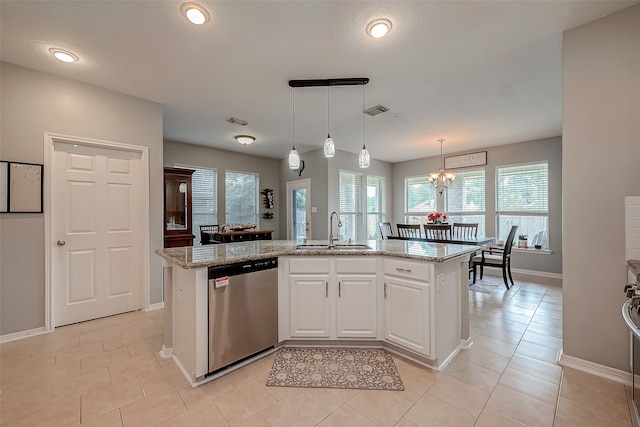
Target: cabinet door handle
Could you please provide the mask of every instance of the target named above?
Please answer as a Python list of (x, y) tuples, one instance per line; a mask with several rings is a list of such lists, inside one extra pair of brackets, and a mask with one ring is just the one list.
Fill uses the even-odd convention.
[(328, 282), (325, 282), (325, 290), (326, 298), (328, 298)]
[(338, 291), (339, 289), (338, 295), (340, 299), (341, 296), (341, 283), (339, 280), (339, 287)]
[(398, 267), (394, 268), (397, 270), (395, 271), (408, 272), (409, 272), (409, 273), (413, 271), (411, 269), (397, 268)]
[(387, 296), (387, 284), (385, 281), (384, 286), (384, 297), (386, 300)]

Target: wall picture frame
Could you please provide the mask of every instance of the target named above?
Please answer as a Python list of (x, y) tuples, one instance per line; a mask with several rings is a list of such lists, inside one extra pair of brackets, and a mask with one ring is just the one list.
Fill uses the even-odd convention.
[(483, 152), (478, 152), (459, 155), (447, 157), (444, 158), (444, 169), (451, 169), (464, 168), (473, 166), (486, 165), (487, 163), (487, 151), (481, 151)]
[(43, 164), (4, 161), (0, 161), (0, 213), (43, 213)]

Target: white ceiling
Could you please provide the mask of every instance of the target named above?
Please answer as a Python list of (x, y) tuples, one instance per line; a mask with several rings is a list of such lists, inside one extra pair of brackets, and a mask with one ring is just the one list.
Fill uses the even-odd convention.
[[(180, 13), (180, 1), (0, 1), (1, 60), (162, 103), (164, 107), (164, 138), (274, 158), (285, 158), (292, 145), (292, 94), (295, 94), (295, 146), (302, 153), (320, 148), (327, 134), (327, 111), (329, 106), (331, 130), (337, 149), (357, 153), (363, 143), (363, 86), (332, 87), (327, 105), (327, 87), (290, 89), (288, 80), (369, 77), (370, 83), (364, 87), (365, 109), (381, 103), (391, 111), (365, 119), (365, 142), (373, 158), (396, 162), (440, 154), (439, 138), (445, 138), (444, 153), (470, 151), (485, 147), (561, 135), (562, 32), (637, 3), (633, 1), (335, 1), (199, 1), (210, 11), (211, 21), (199, 27), (189, 23)], [(366, 24), (382, 16), (393, 21), (393, 29), (384, 39), (374, 39), (365, 34)], [(65, 48), (81, 58), (73, 64), (58, 63), (48, 52), (49, 47)], [(232, 138), (239, 133), (256, 136), (255, 144), (242, 147)], [(232, 116), (250, 122), (245, 128), (225, 121)]]

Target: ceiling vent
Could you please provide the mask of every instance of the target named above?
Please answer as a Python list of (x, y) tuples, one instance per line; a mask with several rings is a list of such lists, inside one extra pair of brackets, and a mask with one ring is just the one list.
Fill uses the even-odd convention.
[(236, 124), (241, 126), (245, 126), (249, 123), (247, 121), (235, 118), (236, 117), (232, 117), (226, 121), (230, 122), (228, 123)]
[(375, 116), (382, 113), (389, 111), (389, 108), (383, 106), (379, 104), (364, 111), (367, 114), (371, 116)]

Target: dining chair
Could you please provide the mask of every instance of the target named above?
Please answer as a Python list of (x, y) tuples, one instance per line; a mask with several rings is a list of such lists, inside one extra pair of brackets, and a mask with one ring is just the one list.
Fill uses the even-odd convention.
[(219, 224), (213, 225), (200, 225), (200, 239), (202, 245), (218, 243), (213, 239), (213, 233), (219, 232)]
[(397, 224), (398, 236), (403, 239), (417, 238), (421, 238), (420, 224)]
[(385, 240), (389, 238), (389, 236), (393, 235), (392, 227), (390, 222), (379, 222), (379, 227), (381, 239)]
[(465, 239), (469, 239), (477, 237), (478, 223), (458, 223), (454, 222), (452, 228), (452, 234), (453, 238)]
[(451, 240), (451, 224), (424, 224), (425, 233), (426, 239), (431, 240)]
[(480, 266), (480, 279), (482, 279), (484, 266), (499, 267), (502, 269), (503, 280), (507, 289), (510, 289), (509, 283), (507, 279), (507, 274), (512, 286), (514, 285), (511, 272), (511, 255), (513, 243), (518, 226), (514, 224), (510, 231), (503, 247), (490, 247), (481, 251), (481, 255), (477, 255), (472, 258), (473, 272), (473, 284), (476, 284), (476, 274), (477, 266)]

